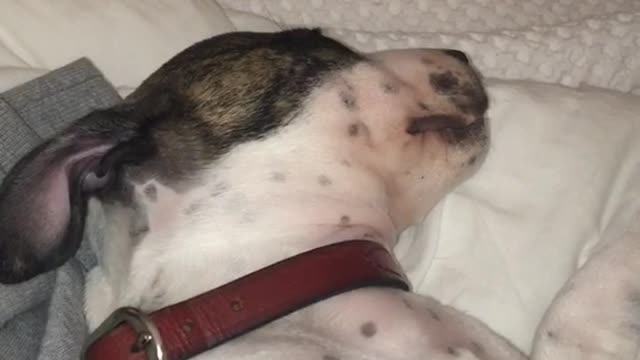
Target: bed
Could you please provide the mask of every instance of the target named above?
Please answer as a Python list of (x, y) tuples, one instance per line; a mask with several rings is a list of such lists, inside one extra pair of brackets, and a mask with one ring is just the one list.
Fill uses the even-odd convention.
[[(479, 173), (444, 199), (420, 225), (405, 231), (395, 251), (417, 292), (431, 295), (477, 317), (528, 353), (537, 325), (557, 292), (600, 240), (620, 232), (640, 216), (640, 2), (634, 0), (395, 0), (391, 1), (291, 0), (177, 0), (147, 1), (27, 0), (3, 3), (0, 18), (0, 136), (0, 179), (21, 154), (64, 125), (65, 121), (97, 107), (108, 106), (132, 91), (147, 75), (176, 52), (205, 37), (233, 30), (270, 31), (297, 26), (321, 26), (331, 35), (362, 51), (407, 47), (441, 47), (463, 49), (486, 78), (491, 100), (490, 116), (492, 147), (488, 158)], [(79, 351), (78, 340), (85, 332), (81, 319), (62, 315), (80, 305), (82, 274), (93, 262), (82, 250), (74, 263), (47, 278), (17, 287), (0, 287), (0, 347), (16, 354), (14, 358), (65, 359)], [(41, 114), (28, 122), (27, 115), (89, 94), (93, 100), (73, 114)], [(40, 324), (24, 337), (15, 335), (28, 325)]]

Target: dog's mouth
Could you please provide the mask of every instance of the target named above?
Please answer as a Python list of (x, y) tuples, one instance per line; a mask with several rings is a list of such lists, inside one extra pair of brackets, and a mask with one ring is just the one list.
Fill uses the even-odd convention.
[(484, 117), (480, 117), (469, 123), (461, 116), (441, 114), (432, 115), (412, 118), (409, 123), (406, 129), (406, 133), (413, 136), (416, 136), (427, 133), (439, 133), (446, 142), (452, 144), (456, 144), (472, 138), (478, 138), (484, 133), (485, 125), (485, 121)]

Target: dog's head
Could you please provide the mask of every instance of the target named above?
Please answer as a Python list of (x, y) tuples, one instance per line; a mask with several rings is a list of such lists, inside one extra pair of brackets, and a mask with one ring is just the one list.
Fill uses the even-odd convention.
[[(104, 203), (126, 204), (132, 201), (133, 184), (153, 179), (176, 188), (187, 187), (220, 160), (246, 144), (259, 144), (277, 136), (288, 141), (289, 152), (280, 151), (278, 156), (297, 158), (299, 162), (313, 162), (375, 178), (384, 185), (388, 208), (392, 218), (403, 226), (417, 220), (450, 189), (464, 179), (481, 160), (486, 150), (487, 140), (484, 117), (487, 109), (487, 98), (479, 79), (462, 53), (448, 50), (406, 50), (367, 54), (358, 53), (314, 30), (292, 30), (274, 34), (234, 33), (217, 36), (194, 45), (173, 58), (152, 75), (122, 104), (107, 110), (97, 111), (77, 121), (56, 137), (44, 143), (21, 160), (11, 171), (0, 187), (0, 281), (6, 283), (22, 281), (60, 265), (75, 253), (83, 236), (88, 198), (95, 198)], [(327, 186), (331, 179), (320, 176), (316, 186)], [(256, 164), (264, 156), (272, 155), (255, 153)]]

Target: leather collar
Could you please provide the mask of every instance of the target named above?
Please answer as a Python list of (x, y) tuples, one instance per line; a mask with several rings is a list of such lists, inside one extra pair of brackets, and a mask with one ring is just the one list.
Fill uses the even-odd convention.
[(387, 287), (409, 290), (409, 283), (398, 263), (388, 250), (380, 244), (366, 240), (352, 240), (315, 249), (279, 262), (188, 300), (146, 314), (135, 308), (122, 308), (113, 313), (90, 337), (85, 348), (84, 358), (91, 360), (178, 360), (187, 359), (306, 306), (335, 295), (363, 287)]

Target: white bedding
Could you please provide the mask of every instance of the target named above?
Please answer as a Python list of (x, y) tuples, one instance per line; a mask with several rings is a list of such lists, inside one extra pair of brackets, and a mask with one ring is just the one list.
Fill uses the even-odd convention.
[[(640, 98), (602, 90), (581, 91), (549, 85), (493, 80), (488, 83), (492, 104), (489, 112), (492, 129), (492, 147), (487, 160), (478, 174), (445, 199), (421, 227), (405, 235), (398, 252), (419, 292), (431, 294), (445, 302), (467, 311), (484, 320), (525, 350), (529, 348), (538, 321), (557, 291), (576, 267), (584, 261), (591, 247), (614, 230), (608, 225), (627, 226), (622, 218), (630, 212), (640, 213)], [(618, 209), (624, 209), (625, 213), (617, 214)]]
[(414, 47), (442, 47), (462, 49), (472, 56), (475, 64), (486, 76), (507, 79), (527, 79), (576, 86), (583, 84), (640, 93), (640, 0), (533, 0), (527, 1), (505, 0), (395, 0), (391, 1), (293, 0), (253, 0), (247, 1), (219, 0), (224, 7), (252, 12), (268, 17), (287, 25), (323, 26), (348, 43), (359, 49), (370, 51), (391, 48)]
[(448, 47), (465, 49), (483, 74), (493, 78), (535, 80), (578, 87), (585, 84), (615, 89), (622, 92), (539, 84), (529, 81), (489, 81), (491, 100), (492, 151), (480, 173), (445, 199), (422, 225), (405, 233), (397, 251), (418, 291), (431, 294), (477, 316), (525, 350), (529, 348), (535, 326), (555, 292), (594, 242), (599, 240), (617, 208), (640, 204), (640, 164), (640, 97), (620, 93), (640, 91), (640, 2), (633, 0), (602, 1), (598, 0), (397, 0), (393, 1), (287, 0), (220, 0), (221, 8), (212, 0), (163, 0), (143, 2), (88, 0), (28, 0), (4, 3), (0, 18), (0, 91), (82, 56), (88, 56), (125, 95), (170, 55), (207, 36), (231, 30), (255, 30), (268, 31), (297, 24), (326, 26), (334, 35), (360, 49), (370, 50), (394, 47)]

